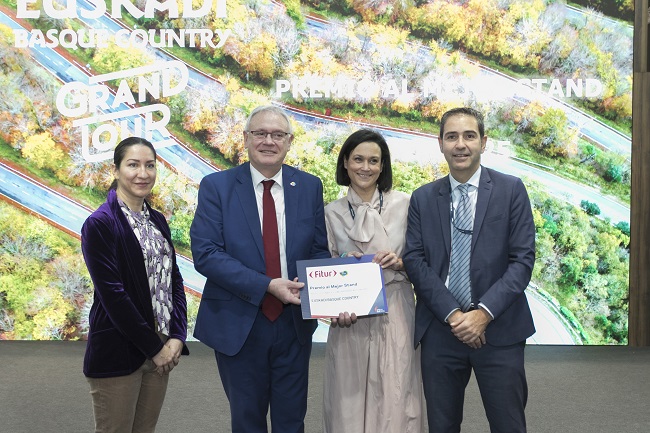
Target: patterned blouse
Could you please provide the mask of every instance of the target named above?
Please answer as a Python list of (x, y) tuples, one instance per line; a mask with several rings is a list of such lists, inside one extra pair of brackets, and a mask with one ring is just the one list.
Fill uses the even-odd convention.
[(156, 319), (156, 330), (165, 335), (169, 335), (169, 323), (173, 307), (171, 278), (172, 264), (172, 250), (169, 243), (151, 220), (148, 208), (144, 205), (144, 210), (140, 212), (132, 211), (123, 201), (118, 198), (118, 202), (140, 244), (143, 254), (149, 283), (149, 287), (154, 315)]

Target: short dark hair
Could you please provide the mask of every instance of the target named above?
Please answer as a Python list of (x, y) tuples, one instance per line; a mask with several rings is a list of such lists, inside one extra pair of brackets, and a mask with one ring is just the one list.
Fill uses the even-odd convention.
[[(136, 145), (143, 145), (149, 148), (153, 153), (155, 160), (157, 156), (156, 151), (152, 143), (145, 139), (141, 137), (132, 136), (122, 140), (115, 148), (113, 160), (116, 168), (119, 168), (129, 147)], [(117, 180), (114, 180), (111, 185), (109, 189), (113, 190), (117, 188)]]
[(440, 131), (439, 136), (442, 138), (444, 134), (444, 127), (449, 117), (456, 115), (467, 115), (475, 118), (477, 122), (479, 135), (481, 139), (484, 137), (485, 133), (484, 119), (482, 114), (478, 111), (472, 108), (468, 107), (460, 107), (449, 110), (442, 115), (440, 123)]
[(338, 156), (336, 171), (336, 183), (343, 186), (350, 186), (351, 180), (344, 165), (345, 160), (349, 159), (351, 152), (360, 144), (364, 142), (372, 142), (377, 144), (381, 151), (381, 163), (382, 169), (377, 180), (377, 186), (380, 191), (384, 192), (392, 189), (392, 173), (390, 153), (388, 146), (383, 136), (379, 133), (370, 129), (360, 129), (349, 136), (343, 144)]

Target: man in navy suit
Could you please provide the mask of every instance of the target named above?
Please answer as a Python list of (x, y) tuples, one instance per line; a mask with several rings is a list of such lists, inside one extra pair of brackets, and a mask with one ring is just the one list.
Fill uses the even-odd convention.
[[(234, 168), (206, 176), (201, 182), (196, 213), (190, 230), (193, 257), (196, 269), (207, 278), (198, 313), (194, 336), (215, 350), (218, 369), (230, 406), (233, 432), (250, 433), (267, 432), (267, 414), (270, 406), (272, 431), (283, 433), (303, 432), (307, 400), (308, 370), (312, 336), (317, 323), (301, 319), (300, 293), (303, 283), (297, 282), (296, 260), (329, 258), (324, 217), (322, 183), (318, 178), (282, 164), (294, 137), (288, 116), (279, 107), (265, 106), (254, 109), (245, 125), (244, 140), (250, 162)], [(278, 276), (269, 276), (265, 255), (263, 208), (266, 204), (265, 187), (269, 182), (277, 223), (276, 245), (279, 244)], [(261, 310), (266, 297), (278, 304), (279, 317), (271, 319)]]
[[(482, 114), (470, 108), (456, 108), (442, 116), (439, 138), (440, 149), (448, 163), (450, 175), (421, 187), (412, 194), (409, 211), (404, 265), (417, 294), (415, 344), (421, 344), (422, 371), (430, 433), (460, 432), (465, 389), (473, 369), (478, 383), (491, 432), (526, 432), (525, 411), (528, 391), (524, 367), (525, 340), (536, 331), (524, 292), (530, 280), (535, 258), (535, 229), (528, 195), (520, 179), (481, 166), (481, 157), (487, 141)], [(453, 260), (452, 241), (453, 236), (468, 236), (469, 263), (466, 282), (451, 290), (450, 279), (450, 264)], [(464, 230), (454, 218), (461, 203), (461, 194), (467, 205), (467, 213), (474, 220)]]

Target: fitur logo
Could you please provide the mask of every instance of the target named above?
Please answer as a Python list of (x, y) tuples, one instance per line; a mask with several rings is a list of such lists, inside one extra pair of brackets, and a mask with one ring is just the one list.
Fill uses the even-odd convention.
[(337, 275), (337, 271), (335, 270), (314, 270), (309, 273), (309, 277), (313, 279), (322, 278), (326, 278), (333, 277)]

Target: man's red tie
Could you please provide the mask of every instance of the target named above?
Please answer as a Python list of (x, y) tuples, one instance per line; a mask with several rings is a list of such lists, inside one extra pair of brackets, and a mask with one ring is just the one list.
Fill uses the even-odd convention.
[[(277, 220), (274, 200), (271, 193), (271, 188), (276, 181), (271, 180), (267, 180), (262, 182), (264, 188), (263, 197), (263, 242), (266, 270), (266, 275), (272, 278), (281, 278), (280, 254), (278, 230)], [(262, 303), (262, 313), (271, 321), (276, 320), (282, 312), (283, 308), (282, 302), (270, 293), (266, 293)]]

